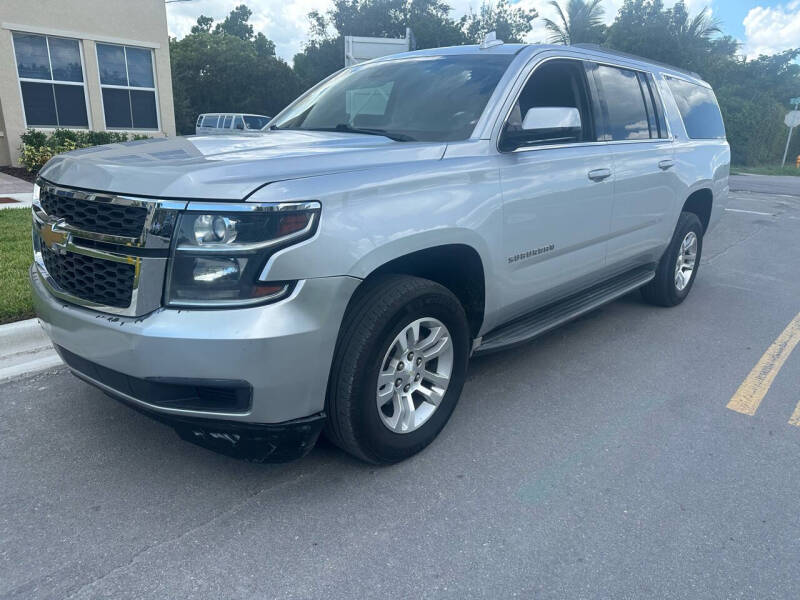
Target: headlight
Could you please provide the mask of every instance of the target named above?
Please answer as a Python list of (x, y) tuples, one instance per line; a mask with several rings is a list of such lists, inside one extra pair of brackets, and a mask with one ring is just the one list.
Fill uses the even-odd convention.
[(206, 205), (202, 203), (190, 203), (188, 212), (181, 214), (176, 231), (174, 248), (170, 262), (166, 295), (166, 305), (193, 307), (244, 306), (279, 300), (290, 293), (294, 282), (260, 282), (259, 277), (269, 257), (277, 250), (311, 237), (316, 229), (321, 206), (316, 202), (281, 204)]
[(40, 199), (40, 193), (41, 189), (38, 183), (34, 183), (32, 197), (32, 201), (35, 203), (39, 203)]

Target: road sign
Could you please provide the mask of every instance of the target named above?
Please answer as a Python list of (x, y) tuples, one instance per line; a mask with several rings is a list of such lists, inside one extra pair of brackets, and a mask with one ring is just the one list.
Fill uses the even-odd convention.
[(787, 127), (793, 128), (800, 125), (800, 110), (795, 110), (788, 113), (787, 114), (784, 121)]
[(785, 166), (787, 156), (792, 134), (794, 128), (800, 125), (800, 110), (795, 110), (786, 114), (784, 121), (789, 130), (789, 132), (781, 166)]

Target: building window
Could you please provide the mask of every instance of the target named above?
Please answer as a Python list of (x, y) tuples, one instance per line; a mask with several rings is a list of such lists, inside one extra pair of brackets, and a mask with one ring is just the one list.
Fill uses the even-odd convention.
[(14, 48), (26, 122), (26, 126), (88, 128), (88, 121), (81, 53), (78, 40), (48, 36), (13, 32)]
[(96, 45), (105, 120), (106, 129), (159, 129), (152, 54), (150, 49), (99, 43)]

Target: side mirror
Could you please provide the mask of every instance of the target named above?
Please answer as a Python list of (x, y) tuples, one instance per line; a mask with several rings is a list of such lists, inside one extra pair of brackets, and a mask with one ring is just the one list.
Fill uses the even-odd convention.
[(501, 150), (506, 151), (512, 151), (517, 148), (525, 146), (569, 143), (580, 141), (582, 132), (582, 123), (579, 110), (574, 107), (534, 107), (527, 111), (521, 125), (516, 128), (506, 128), (501, 139)]

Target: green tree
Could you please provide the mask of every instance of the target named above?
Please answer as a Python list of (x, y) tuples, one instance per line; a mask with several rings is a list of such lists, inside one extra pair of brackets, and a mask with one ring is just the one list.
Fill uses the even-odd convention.
[[(667, 63), (696, 72), (712, 85), (719, 101), (725, 122), (734, 165), (756, 165), (780, 161), (787, 132), (782, 121), (788, 107), (785, 103), (800, 90), (800, 67), (797, 63), (800, 51), (792, 50), (779, 54), (747, 60), (739, 55), (738, 43), (732, 37), (721, 35), (721, 24), (711, 18), (706, 10), (691, 17), (684, 2), (678, 2), (670, 9), (665, 9), (661, 0), (626, 0), (609, 29), (606, 43), (613, 48)], [(794, 155), (800, 152), (800, 140), (791, 148)]]
[(550, 32), (549, 41), (553, 43), (557, 43), (566, 45), (582, 43), (601, 43), (605, 36), (605, 27), (603, 23), (604, 10), (601, 4), (601, 0), (568, 0), (565, 11), (558, 2), (554, 0), (549, 3), (557, 12), (557, 19), (553, 20), (548, 18), (544, 19), (546, 29)]
[(471, 8), (467, 15), (463, 16), (460, 22), (462, 28), (468, 40), (474, 43), (480, 43), (488, 32), (495, 31), (498, 38), (506, 42), (520, 43), (532, 29), (534, 19), (539, 15), (535, 9), (528, 10), (510, 5), (509, 0), (499, 0), (496, 5), (484, 0), (478, 11), (474, 12)]
[(450, 17), (451, 8), (441, 0), (334, 0), (333, 8), (325, 14), (313, 10), (309, 15), (310, 27), (310, 39), (303, 51), (294, 57), (294, 68), (303, 83), (309, 87), (344, 66), (344, 35), (400, 38), (405, 36), (407, 26), (412, 29), (417, 49), (464, 44), (468, 41), (459, 23)]
[(252, 40), (254, 35), (253, 26), (247, 22), (252, 15), (252, 12), (246, 5), (242, 4), (235, 7), (230, 13), (222, 22), (217, 24), (214, 30), (215, 34), (231, 35), (244, 40)]
[(212, 29), (213, 19), (201, 16), (190, 34), (179, 40), (170, 39), (170, 49), (177, 132), (184, 134), (193, 133), (197, 115), (206, 112), (248, 112), (275, 115), (301, 92), (301, 84), (295, 72), (282, 60), (275, 56), (275, 44), (261, 33), (252, 35), (252, 27), (247, 21), (252, 13), (242, 4), (232, 11), (229, 17)]
[(210, 33), (213, 22), (213, 18), (204, 15), (200, 15), (197, 20), (196, 25), (192, 26), (191, 31), (189, 31), (193, 34), (204, 33)]

